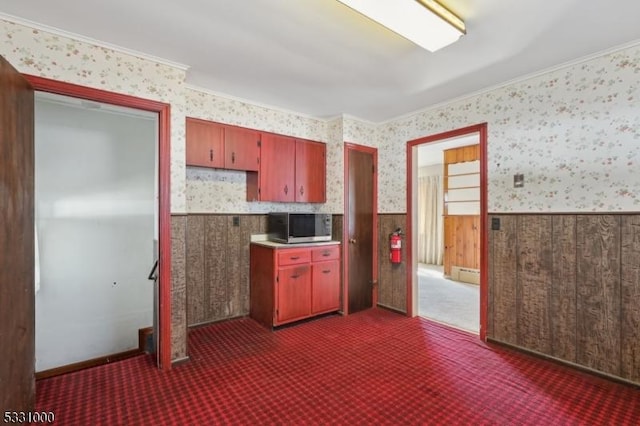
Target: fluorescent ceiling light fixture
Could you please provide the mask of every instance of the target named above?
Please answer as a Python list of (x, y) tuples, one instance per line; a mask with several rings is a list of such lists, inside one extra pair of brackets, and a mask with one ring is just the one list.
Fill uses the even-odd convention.
[(337, 0), (349, 7), (384, 26), (427, 50), (434, 52), (458, 40), (466, 31), (464, 22), (458, 17), (435, 0)]

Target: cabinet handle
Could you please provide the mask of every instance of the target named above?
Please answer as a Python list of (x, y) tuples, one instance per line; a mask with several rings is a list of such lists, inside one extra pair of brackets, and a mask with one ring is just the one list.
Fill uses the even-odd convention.
[(285, 185), (284, 189), (284, 193), (287, 194), (288, 194), (288, 185)]
[(326, 251), (324, 252), (323, 252), (322, 256), (326, 257), (330, 256), (331, 252), (327, 251)]
[(209, 152), (210, 156), (210, 161), (213, 161), (213, 149), (210, 149), (210, 154)]
[(235, 152), (232, 152), (232, 157), (231, 155), (232, 163), (235, 163)]
[(297, 256), (291, 256), (290, 259), (293, 260), (297, 260), (301, 257)]
[(297, 275), (292, 275), (291, 277), (292, 279), (296, 279), (300, 277), (300, 275), (296, 274)]
[(331, 270), (323, 270), (322, 272), (325, 274), (327, 274), (331, 272)]
[(300, 188), (300, 195), (303, 195), (304, 193), (304, 189), (302, 185)]

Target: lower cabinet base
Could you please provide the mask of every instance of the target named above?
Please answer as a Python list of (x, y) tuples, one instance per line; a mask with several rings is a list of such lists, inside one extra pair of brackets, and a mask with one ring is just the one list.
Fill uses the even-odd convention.
[(253, 242), (250, 247), (250, 317), (267, 327), (272, 328), (339, 311), (340, 307), (340, 248), (339, 243), (302, 246), (297, 245), (285, 246), (280, 245), (275, 247)]

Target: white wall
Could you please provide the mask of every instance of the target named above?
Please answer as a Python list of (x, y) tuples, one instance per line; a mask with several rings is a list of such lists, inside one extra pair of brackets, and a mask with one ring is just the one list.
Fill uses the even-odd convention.
[(38, 100), (36, 104), (35, 146), (36, 150), (36, 218), (40, 264), (40, 287), (36, 295), (36, 370), (40, 371), (138, 347), (138, 329), (152, 325), (153, 303), (153, 283), (146, 278), (153, 262), (156, 130), (157, 118), (135, 117), (96, 110), (90, 110)]

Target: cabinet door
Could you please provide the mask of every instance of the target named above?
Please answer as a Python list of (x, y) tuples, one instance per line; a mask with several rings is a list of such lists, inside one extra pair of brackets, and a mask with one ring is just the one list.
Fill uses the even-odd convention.
[(224, 130), (225, 158), (225, 168), (229, 169), (251, 171), (258, 171), (259, 166), (260, 148), (260, 133), (254, 130), (228, 126)]
[(291, 202), (295, 201), (295, 189), (294, 185), (295, 173), (294, 167), (295, 161), (295, 139), (289, 137), (269, 134), (262, 134), (261, 139), (261, 162), (259, 174), (259, 194), (258, 199), (262, 201), (268, 201)]
[(325, 185), (326, 177), (326, 146), (324, 143), (301, 140), (296, 140), (295, 181), (296, 188), (295, 197), (295, 201), (300, 202), (326, 202), (326, 197)]
[(196, 119), (186, 118), (186, 165), (193, 166), (220, 168), (224, 167), (223, 132), (223, 126), (218, 124)]
[(339, 269), (340, 263), (338, 259), (332, 261), (320, 262), (312, 264), (312, 313), (328, 312), (340, 309), (340, 284)]
[(279, 268), (278, 270), (276, 315), (278, 324), (309, 316), (311, 312), (311, 272), (309, 264)]

